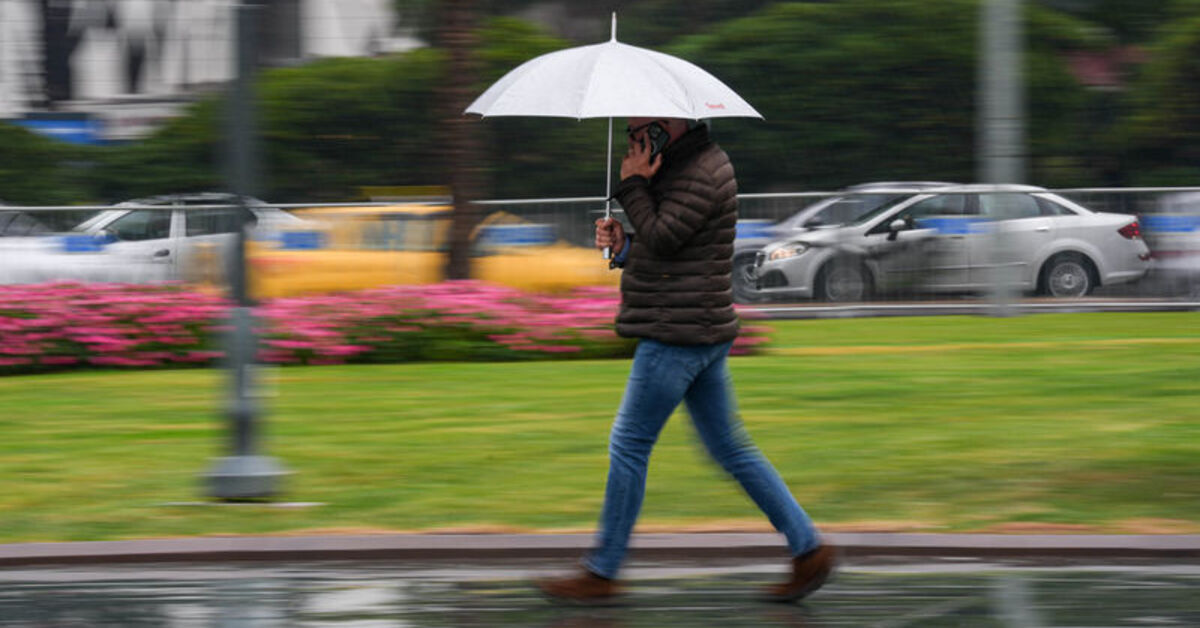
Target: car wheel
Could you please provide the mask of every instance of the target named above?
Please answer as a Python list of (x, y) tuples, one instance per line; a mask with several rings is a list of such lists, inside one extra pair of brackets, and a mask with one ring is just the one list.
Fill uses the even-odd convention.
[(733, 259), (732, 280), (732, 290), (734, 300), (739, 303), (751, 303), (760, 301), (764, 298), (757, 287), (757, 279), (755, 273), (755, 255), (741, 255)]
[(1058, 298), (1080, 298), (1088, 295), (1095, 287), (1090, 261), (1082, 255), (1070, 253), (1057, 255), (1045, 264), (1042, 273), (1042, 292), (1047, 295)]
[(869, 297), (872, 291), (870, 276), (858, 261), (850, 259), (834, 260), (825, 264), (818, 273), (815, 284), (815, 297), (821, 300), (833, 302), (843, 302), (862, 301)]

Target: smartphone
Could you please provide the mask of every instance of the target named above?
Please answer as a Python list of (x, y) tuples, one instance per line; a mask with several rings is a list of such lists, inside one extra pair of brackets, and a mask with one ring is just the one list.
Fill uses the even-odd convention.
[(660, 154), (670, 140), (670, 135), (663, 126), (657, 123), (652, 123), (647, 126), (646, 132), (646, 136), (649, 140), (651, 149), (649, 158), (652, 162), (655, 157)]

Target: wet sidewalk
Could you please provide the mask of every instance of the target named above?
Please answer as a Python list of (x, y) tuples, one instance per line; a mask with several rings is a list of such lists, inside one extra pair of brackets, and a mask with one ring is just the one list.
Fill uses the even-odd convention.
[(783, 541), (774, 534), (648, 534), (635, 536), (634, 559), (625, 574), (630, 590), (618, 606), (598, 609), (568, 608), (543, 600), (531, 583), (534, 578), (567, 572), (591, 540), (589, 535), (384, 535), (313, 537), (238, 537), (115, 542), (0, 545), (0, 628), (64, 627), (277, 628), (289, 627), (370, 628), (519, 626), (592, 628), (693, 626), (884, 627), (1200, 626), (1200, 536), (1163, 536), (862, 534), (842, 533), (828, 536), (844, 549), (844, 563), (836, 579), (802, 605), (779, 605), (758, 601), (757, 591), (784, 576)]
[(784, 575), (780, 563), (734, 561), (713, 565), (671, 562), (634, 562), (626, 572), (629, 590), (620, 605), (602, 608), (563, 607), (543, 599), (531, 585), (531, 579), (570, 567), (532, 562), (511, 563), (387, 565), (384, 561), (305, 564), (240, 563), (196, 565), (138, 565), (19, 568), (0, 569), (0, 625), (4, 627), (334, 628), (477, 627), (644, 628), (681, 627), (1019, 627), (1200, 626), (1200, 565), (1130, 563), (1116, 564), (1079, 564), (1039, 567), (996, 561), (927, 558), (920, 561), (848, 561), (834, 581), (800, 605), (781, 605), (758, 601), (756, 592)]

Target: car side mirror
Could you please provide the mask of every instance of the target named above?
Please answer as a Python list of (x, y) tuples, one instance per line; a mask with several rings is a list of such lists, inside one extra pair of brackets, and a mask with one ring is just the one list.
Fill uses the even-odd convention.
[(824, 223), (819, 217), (815, 217), (805, 222), (804, 222), (802, 226), (809, 229), (815, 228), (824, 225)]
[(118, 241), (119, 239), (115, 232), (110, 229), (105, 228), (100, 230), (96, 234), (95, 239), (99, 242), (106, 244)]
[(908, 228), (909, 224), (905, 219), (901, 218), (892, 221), (888, 226), (889, 235), (887, 239), (890, 241), (895, 241), (899, 232)]

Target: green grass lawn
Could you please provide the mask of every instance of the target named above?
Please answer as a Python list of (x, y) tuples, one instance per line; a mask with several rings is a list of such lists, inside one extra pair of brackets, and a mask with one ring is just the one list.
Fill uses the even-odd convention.
[[(0, 542), (324, 531), (403, 530), (591, 530), (598, 514), (607, 462), (607, 430), (623, 389), (627, 360), (481, 364), (467, 363), (283, 368), (265, 372), (267, 449), (293, 471), (283, 499), (326, 504), (308, 509), (168, 506), (201, 499), (200, 477), (223, 452), (222, 375), (213, 371), (98, 372), (0, 378)], [(1038, 529), (1107, 532), (1200, 532), (1200, 316), (1191, 313), (1043, 315), (1017, 318), (939, 317), (778, 322), (769, 354), (731, 360), (742, 412), (750, 432), (818, 523), (834, 529), (965, 531)], [(738, 488), (704, 457), (682, 413), (668, 424), (653, 458), (641, 529), (711, 528), (766, 529), (766, 522)]]

